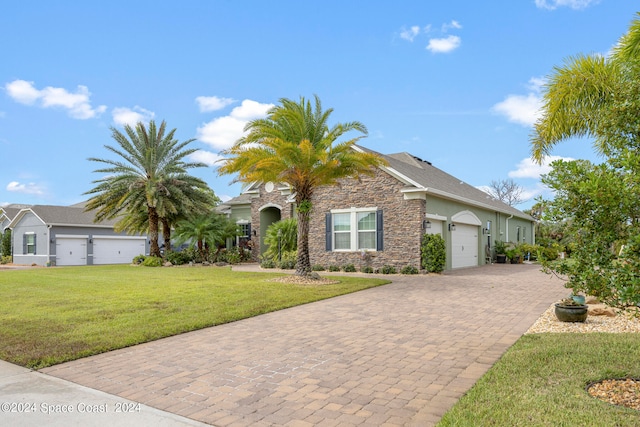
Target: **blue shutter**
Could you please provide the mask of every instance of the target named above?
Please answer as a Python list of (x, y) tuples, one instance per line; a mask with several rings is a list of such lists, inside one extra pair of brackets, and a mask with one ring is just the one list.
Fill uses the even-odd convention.
[(27, 235), (25, 234), (23, 234), (23, 254), (26, 255), (27, 253)]
[(376, 211), (376, 223), (377, 243), (377, 251), (383, 251), (384, 247), (383, 240), (383, 212), (381, 209)]
[(325, 236), (326, 241), (325, 244), (325, 250), (328, 251), (332, 251), (332, 215), (331, 213), (327, 213), (325, 217), (325, 225), (326, 223)]
[(249, 222), (247, 230), (247, 239), (250, 240), (251, 240), (252, 236), (251, 235), (251, 225)]
[(37, 248), (36, 241), (37, 235), (35, 234), (34, 233), (33, 237), (34, 255), (38, 254), (37, 253)]

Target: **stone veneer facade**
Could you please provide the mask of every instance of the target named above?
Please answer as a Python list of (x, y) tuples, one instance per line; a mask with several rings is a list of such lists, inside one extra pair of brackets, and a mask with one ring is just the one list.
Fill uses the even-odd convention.
[[(366, 265), (378, 269), (386, 265), (392, 266), (399, 270), (404, 267), (410, 265), (420, 269), (420, 246), (422, 234), (422, 221), (425, 217), (426, 200), (405, 200), (401, 191), (404, 184), (378, 168), (373, 177), (362, 177), (360, 181), (353, 179), (344, 179), (336, 186), (318, 188), (313, 197), (313, 209), (311, 218), (309, 240), (310, 260), (312, 265), (322, 265), (326, 268), (332, 265), (342, 266), (352, 263), (358, 269)], [(326, 251), (326, 233), (325, 216), (333, 209), (348, 209), (351, 208), (373, 208), (383, 210), (383, 251), (367, 251), (371, 256), (371, 263), (366, 264), (360, 251), (346, 252)], [(259, 196), (252, 200), (252, 227), (260, 237), (260, 208), (272, 204), (282, 207), (281, 219), (291, 218), (291, 204), (286, 201), (291, 195), (276, 189), (269, 193), (262, 184), (259, 189)]]

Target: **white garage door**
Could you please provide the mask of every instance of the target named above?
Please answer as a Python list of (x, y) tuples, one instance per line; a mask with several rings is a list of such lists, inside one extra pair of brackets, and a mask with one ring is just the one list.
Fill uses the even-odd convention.
[(478, 266), (478, 227), (476, 226), (461, 224), (456, 224), (455, 230), (451, 232), (452, 240), (452, 268), (458, 268), (474, 266)]
[(56, 236), (56, 265), (60, 266), (87, 265), (87, 236), (69, 237), (62, 237)]
[(93, 265), (114, 264), (130, 264), (135, 256), (145, 254), (145, 244), (146, 238), (142, 237), (119, 237), (114, 236), (110, 237), (93, 236)]

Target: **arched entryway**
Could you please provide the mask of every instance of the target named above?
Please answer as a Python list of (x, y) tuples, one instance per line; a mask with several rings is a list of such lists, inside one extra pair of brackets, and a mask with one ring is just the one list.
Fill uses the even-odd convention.
[(264, 206), (259, 209), (260, 213), (260, 222), (259, 226), (260, 234), (260, 255), (264, 254), (268, 247), (264, 242), (267, 230), (270, 225), (281, 220), (282, 207), (274, 204), (270, 204)]

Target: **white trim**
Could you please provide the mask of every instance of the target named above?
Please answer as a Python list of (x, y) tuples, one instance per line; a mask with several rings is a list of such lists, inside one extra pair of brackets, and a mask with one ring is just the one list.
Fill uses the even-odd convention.
[(350, 207), (352, 208), (340, 209), (333, 209), (329, 211), (332, 213), (344, 213), (361, 212), (365, 212), (376, 211), (379, 209), (376, 207), (370, 207), (362, 208)]
[(126, 240), (145, 240), (148, 238), (145, 236), (118, 236), (98, 235), (93, 235), (93, 239), (105, 239)]
[(458, 212), (451, 217), (451, 221), (457, 223), (470, 225), (477, 226), (481, 226), (482, 222), (474, 213), (468, 210)]
[(235, 222), (237, 223), (235, 224), (240, 225), (245, 225), (250, 224), (250, 221), (246, 219), (241, 219)]
[(68, 238), (66, 239), (72, 238), (83, 239), (87, 239), (90, 237), (87, 235), (81, 235), (63, 234), (58, 234), (54, 235), (55, 240), (56, 239), (61, 238)]
[(448, 218), (445, 216), (434, 214), (427, 213), (425, 216), (427, 219), (430, 219), (442, 221), (446, 221)]
[(282, 207), (282, 206), (272, 203), (268, 203), (260, 207), (258, 210), (260, 212), (268, 208), (274, 207), (280, 210), (284, 209)]

